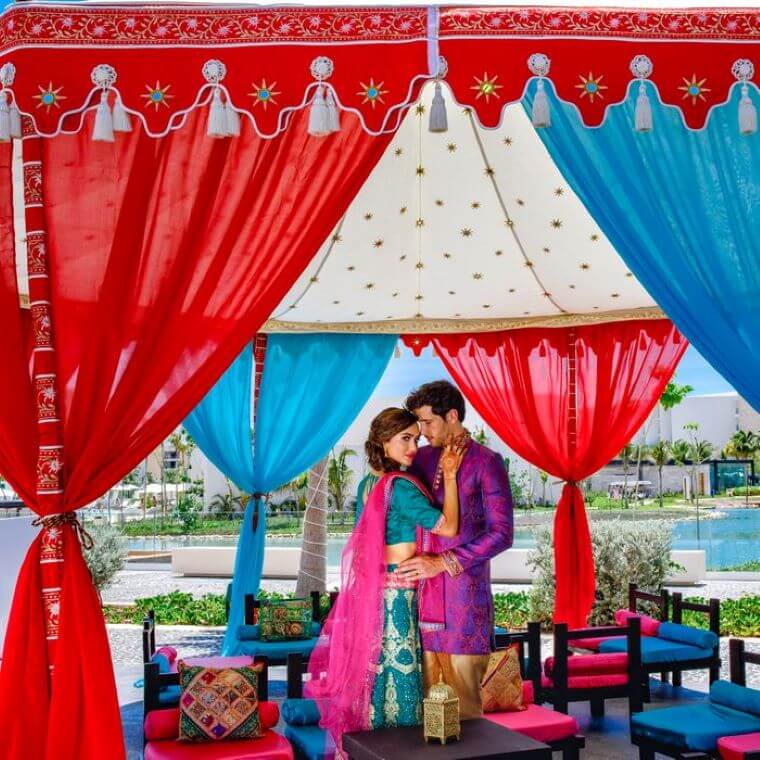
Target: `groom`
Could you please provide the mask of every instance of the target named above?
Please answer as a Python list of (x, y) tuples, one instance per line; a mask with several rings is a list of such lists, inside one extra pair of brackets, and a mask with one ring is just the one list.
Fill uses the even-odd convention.
[(443, 573), (445, 596), (445, 626), (442, 630), (422, 631), (425, 691), (441, 677), (459, 695), (461, 719), (481, 716), (481, 682), (485, 674), (492, 646), (494, 619), (489, 560), (512, 545), (513, 535), (512, 499), (506, 467), (500, 455), (472, 440), (462, 424), (465, 414), (464, 398), (457, 388), (444, 380), (423, 385), (408, 397), (405, 405), (418, 419), (421, 431), (431, 445), (419, 449), (410, 471), (427, 485), (438, 505), (442, 505), (444, 493), (438, 466), (443, 446), (450, 440), (463, 443), (466, 447), (457, 477), (460, 511), (459, 535), (451, 539), (431, 535), (433, 552), (420, 555), (401, 563), (397, 572), (413, 579), (431, 578)]

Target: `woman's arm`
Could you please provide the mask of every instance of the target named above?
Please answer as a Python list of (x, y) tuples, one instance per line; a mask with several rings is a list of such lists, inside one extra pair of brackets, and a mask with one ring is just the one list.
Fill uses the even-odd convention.
[(458, 487), (456, 478), (459, 467), (461, 463), (464, 449), (448, 443), (441, 455), (440, 465), (443, 473), (444, 493), (443, 513), (441, 521), (431, 532), (444, 537), (454, 537), (458, 534), (459, 524), (459, 510)]

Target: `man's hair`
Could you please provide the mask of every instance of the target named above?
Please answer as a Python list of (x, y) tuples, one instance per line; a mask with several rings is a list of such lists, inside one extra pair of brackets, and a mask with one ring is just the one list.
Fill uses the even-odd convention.
[(453, 409), (457, 411), (461, 423), (465, 417), (465, 401), (460, 391), (450, 382), (443, 380), (439, 380), (422, 385), (408, 396), (405, 403), (406, 410), (413, 411), (424, 406), (430, 406), (434, 415), (444, 417), (449, 410)]

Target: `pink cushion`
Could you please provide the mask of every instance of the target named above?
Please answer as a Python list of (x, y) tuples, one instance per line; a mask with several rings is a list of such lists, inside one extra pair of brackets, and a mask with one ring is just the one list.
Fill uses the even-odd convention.
[(177, 659), (177, 650), (170, 646), (162, 646), (156, 650), (155, 654), (159, 654), (164, 655), (167, 659), (170, 665), (174, 665)]
[(620, 626), (627, 626), (628, 620), (632, 617), (638, 617), (641, 622), (641, 634), (644, 636), (657, 636), (661, 622), (649, 616), (637, 613), (627, 609), (620, 609), (615, 614), (615, 622)]
[(526, 710), (517, 712), (488, 713), (482, 716), (486, 719), (527, 736), (539, 742), (551, 742), (567, 738), (578, 733), (579, 728), (575, 718), (541, 706), (530, 704)]
[[(183, 658), (184, 663), (189, 666), (195, 666), (213, 668), (232, 668), (245, 667), (253, 664), (254, 658), (246, 654), (241, 656), (204, 656)], [(177, 661), (171, 663), (171, 672), (177, 672)]]
[[(179, 707), (150, 711), (144, 721), (144, 733), (146, 741), (156, 741), (173, 740), (177, 738), (179, 730)], [(277, 725), (279, 718), (279, 706), (273, 702), (260, 702), (259, 707), (259, 716), (262, 729), (270, 729)]]
[(595, 652), (599, 650), (600, 644), (605, 641), (611, 640), (613, 638), (621, 638), (619, 637), (602, 637), (598, 638), (593, 638), (575, 639), (570, 642), (571, 647), (590, 650)]
[[(568, 678), (568, 689), (588, 689), (619, 686), (627, 685), (628, 681), (628, 674), (596, 674), (598, 675), (578, 676), (572, 676)], [(554, 684), (552, 679), (544, 675), (542, 678), (542, 687), (547, 688), (553, 688)]]
[(719, 738), (717, 744), (720, 756), (724, 760), (744, 760), (744, 753), (752, 751), (760, 751), (760, 733), (751, 733), (737, 736)]
[(524, 680), (522, 686), (522, 701), (524, 705), (532, 704), (535, 698), (533, 685), (532, 681)]
[(178, 741), (174, 740), (149, 742), (145, 747), (143, 760), (293, 760), (293, 751), (289, 742), (279, 734), (268, 729), (261, 738), (245, 740), (196, 743)]
[[(576, 676), (620, 674), (627, 674), (627, 664), (628, 658), (626, 653), (615, 653), (611, 654), (576, 655), (568, 658), (568, 676)], [(544, 671), (547, 676), (552, 676), (555, 658), (550, 657), (545, 660)]]

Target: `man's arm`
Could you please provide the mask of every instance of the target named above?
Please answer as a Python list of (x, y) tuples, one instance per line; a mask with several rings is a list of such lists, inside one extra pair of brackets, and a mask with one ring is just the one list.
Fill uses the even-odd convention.
[(449, 574), (453, 576), (478, 564), (489, 560), (512, 546), (513, 540), (513, 506), (507, 469), (498, 454), (492, 453), (484, 463), (481, 479), (481, 486), (486, 526), (484, 532), (469, 542), (444, 552), (441, 556)]

